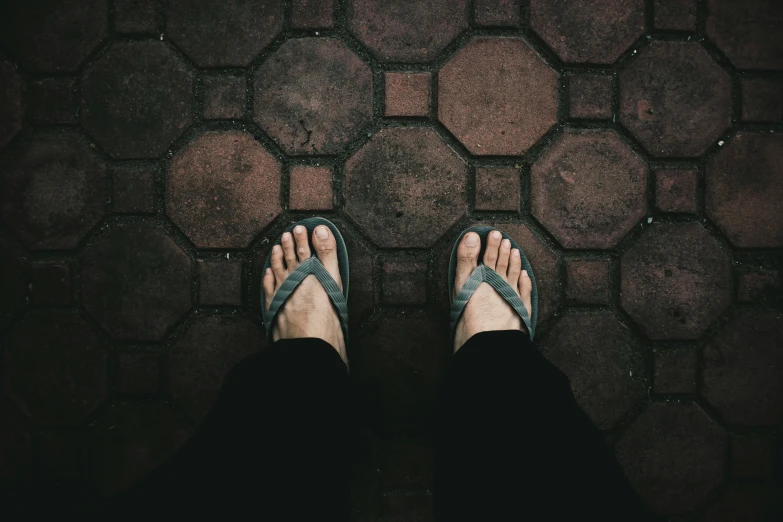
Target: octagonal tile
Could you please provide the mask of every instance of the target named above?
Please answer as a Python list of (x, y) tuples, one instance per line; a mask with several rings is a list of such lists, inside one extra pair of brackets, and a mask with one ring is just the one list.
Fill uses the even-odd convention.
[(615, 447), (617, 458), (631, 482), (645, 501), (660, 514), (677, 514), (693, 509), (722, 481), (727, 440), (724, 431), (709, 418), (699, 406), (691, 402), (679, 403), (655, 403), (641, 414), (625, 433)]
[(47, 312), (28, 316), (12, 331), (6, 343), (4, 357), (4, 379), (7, 392), (24, 412), (37, 424), (78, 426), (107, 396), (107, 354), (99, 339), (77, 312)]
[(612, 64), (645, 30), (644, 11), (644, 0), (530, 0), (530, 23), (532, 28), (560, 57), (565, 62)]
[(85, 71), (82, 82), (81, 115), (82, 124), (96, 142), (102, 146), (111, 156), (123, 158), (152, 158), (162, 154), (194, 119), (192, 97), (193, 73), (176, 58), (175, 54), (162, 43), (153, 41), (116, 43)]
[(25, 306), (26, 280), (26, 261), (24, 253), (12, 239), (0, 232), (0, 274), (3, 274), (0, 278), (0, 332), (4, 329), (15, 315), (19, 311)]
[(8, 2), (10, 12), (6, 11), (0, 20), (0, 40), (13, 55), (17, 56), (25, 68), (31, 72), (53, 72), (74, 71), (106, 35), (108, 16), (107, 0), (39, 0), (32, 2)]
[(89, 462), (91, 473), (97, 487), (105, 494), (113, 494), (119, 492), (147, 473), (158, 467), (187, 440), (188, 434), (177, 419), (169, 406), (160, 402), (129, 402), (113, 404), (91, 425), (91, 445)]
[(703, 383), (702, 394), (723, 416), (726, 421), (739, 424), (777, 426), (783, 419), (783, 321), (783, 315), (779, 312), (742, 310), (725, 325), (721, 333), (714, 336), (704, 348), (703, 357)]
[(193, 140), (173, 158), (169, 168), (166, 189), (166, 212), (194, 243), (199, 248), (245, 248), (259, 232), (276, 218), (282, 210), (280, 201), (281, 167), (279, 161), (248, 133), (232, 131), (202, 134)]
[(172, 347), (169, 355), (170, 389), (172, 396), (188, 415), (197, 422), (201, 422), (213, 404), (228, 372), (246, 356), (260, 349), (264, 338), (256, 325), (248, 319), (222, 316), (199, 317), (191, 326), (183, 336), (179, 337)]
[(627, 68), (619, 74), (620, 88), (619, 116), (621, 121), (640, 141), (652, 156), (696, 157), (701, 155), (725, 130), (731, 123), (731, 84), (729, 76), (712, 59), (698, 43), (655, 41), (640, 51)]
[(0, 149), (6, 146), (21, 128), (22, 124), (22, 80), (10, 62), (0, 60)]
[[(539, 350), (553, 363), (568, 376), (577, 402), (583, 408), (595, 425), (601, 429), (611, 429), (645, 394), (644, 385), (630, 375), (636, 369), (636, 376), (644, 374), (635, 367), (626, 329), (612, 314), (568, 316), (561, 318), (538, 346)], [(585, 331), (594, 331), (597, 335), (585, 336)]]
[(738, 69), (768, 69), (783, 70), (783, 41), (780, 37), (780, 28), (783, 24), (783, 4), (775, 0), (748, 0), (741, 2), (729, 2), (717, 0), (708, 0), (708, 16), (706, 26), (707, 35), (728, 57)]
[(621, 302), (623, 307), (651, 339), (697, 339), (730, 303), (732, 292), (731, 258), (699, 223), (659, 224), (655, 223), (621, 258)]
[(558, 76), (522, 38), (475, 37), (440, 70), (438, 77), (438, 116), (441, 122), (463, 143), (473, 155), (521, 155), (549, 130), (557, 122)]
[(21, 155), (5, 166), (0, 174), (0, 211), (9, 227), (30, 249), (73, 249), (104, 215), (106, 195), (106, 170), (93, 153), (79, 140), (70, 134), (56, 136), (36, 137), (25, 149)]
[(394, 128), (381, 130), (346, 162), (345, 173), (346, 211), (375, 244), (382, 247), (408, 248), (430, 246), (464, 214), (467, 208), (466, 194), (467, 166), (432, 130), (423, 128)]
[(117, 225), (91, 245), (82, 259), (81, 274), (81, 292), (84, 307), (108, 333), (118, 340), (159, 340), (164, 336), (168, 328), (185, 314), (191, 306), (191, 261), (168, 235), (150, 223), (136, 223), (127, 225)]
[(428, 0), (402, 3), (396, 0), (351, 0), (349, 7), (349, 28), (379, 59), (388, 61), (417, 62), (431, 61), (468, 26), (466, 0)]
[(565, 248), (612, 248), (642, 219), (646, 212), (646, 187), (648, 172), (643, 162), (612, 131), (569, 131), (547, 148), (531, 169), (531, 181), (532, 187), (531, 212), (558, 240)]
[(370, 68), (339, 40), (332, 38), (302, 38), (288, 40), (263, 63), (256, 73), (255, 84), (254, 118), (259, 125), (276, 140), (288, 154), (333, 154), (342, 151), (347, 143), (358, 134), (359, 130), (372, 121), (372, 77)]
[(216, 2), (209, 0), (169, 0), (166, 12), (166, 23), (167, 35), (198, 65), (204, 67), (242, 67), (247, 65), (282, 31), (284, 15), (283, 0), (265, 0), (250, 2), (246, 0), (223, 0)]
[(780, 204), (783, 199), (783, 178), (780, 174), (780, 169), (783, 164), (783, 135), (739, 133), (706, 166), (706, 208), (709, 215), (721, 228), (732, 243), (741, 247), (783, 247), (783, 215), (780, 211)]

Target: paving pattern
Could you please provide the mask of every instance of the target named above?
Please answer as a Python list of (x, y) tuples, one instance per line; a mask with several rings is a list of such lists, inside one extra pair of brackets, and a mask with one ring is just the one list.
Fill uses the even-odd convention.
[(606, 436), (627, 476), (649, 506), (669, 521), (777, 520), (783, 476), (783, 320), (780, 273), (783, 263), (783, 3), (773, 0), (277, 0), (46, 0), (6, 2), (0, 20), (0, 485), (12, 494), (46, 482), (95, 500), (123, 488), (176, 450), (203, 419), (232, 364), (265, 344), (259, 309), (262, 264), (271, 243), (286, 225), (305, 216), (323, 215), (339, 224), (349, 246), (352, 278), (350, 358), (364, 404), (362, 460), (353, 490), (356, 521), (431, 520), (432, 417), (438, 381), (448, 361), (446, 265), (451, 244), (465, 225), (481, 223), (502, 227), (524, 247), (534, 267), (541, 293), (539, 349), (570, 377), (577, 401)]

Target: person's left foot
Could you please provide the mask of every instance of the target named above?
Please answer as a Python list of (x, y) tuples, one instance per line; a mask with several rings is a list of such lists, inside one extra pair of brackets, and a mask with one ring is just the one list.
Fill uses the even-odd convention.
[[(300, 283), (278, 312), (272, 327), (272, 339), (320, 338), (332, 345), (344, 361), (348, 364), (344, 338), (338, 314), (325, 290), (315, 276), (310, 274)], [(294, 271), (300, 263), (311, 256), (306, 227), (299, 225), (293, 229), (293, 235), (287, 232), (282, 235), (281, 244), (273, 247), (271, 255), (271, 267), (266, 270), (263, 279), (263, 284), (266, 300), (265, 304), (267, 312), (276, 292), (290, 273)], [(312, 238), (315, 254), (342, 290), (337, 253), (336, 240), (327, 226), (320, 225), (314, 229)]]

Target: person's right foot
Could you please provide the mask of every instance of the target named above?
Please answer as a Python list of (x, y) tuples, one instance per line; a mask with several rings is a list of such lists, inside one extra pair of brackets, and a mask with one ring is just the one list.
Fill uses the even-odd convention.
[[(508, 303), (487, 283), (481, 283), (469, 300), (457, 324), (454, 342), (455, 353), (470, 337), (480, 332), (500, 330), (527, 330), (520, 317)], [(521, 269), (521, 256), (518, 249), (512, 249), (509, 240), (503, 239), (500, 231), (494, 230), (487, 235), (487, 247), (484, 254), (483, 263), (498, 274), (517, 292), (530, 316), (532, 312), (531, 297), (532, 289), (532, 282), (526, 271)], [(457, 261), (454, 295), (460, 290), (478, 264), (478, 256), (481, 249), (480, 238), (475, 232), (470, 232), (463, 237), (457, 249)]]

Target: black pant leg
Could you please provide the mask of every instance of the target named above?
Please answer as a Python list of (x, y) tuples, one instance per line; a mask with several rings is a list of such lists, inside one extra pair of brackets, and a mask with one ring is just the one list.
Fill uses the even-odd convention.
[(535, 350), (527, 334), (517, 331), (484, 332), (473, 337), (455, 354), (442, 386), (436, 451), (434, 500), (437, 520), (564, 520), (568, 517), (596, 517), (601, 520), (646, 520), (648, 516), (604, 442), (602, 435), (576, 403), (567, 377)]
[(354, 435), (347, 368), (336, 351), (327, 343), (319, 339), (297, 339), (277, 342), (264, 351), (247, 357), (228, 374), (215, 405), (199, 429), (180, 451), (159, 469), (135, 485), (120, 501), (126, 514), (172, 513), (197, 515), (214, 514), (263, 520), (348, 520), (349, 450)]

